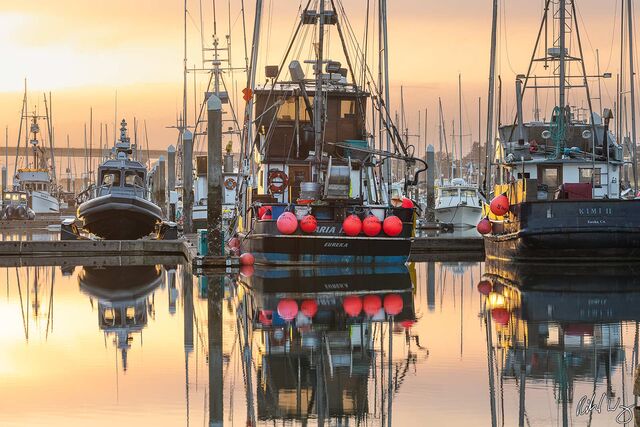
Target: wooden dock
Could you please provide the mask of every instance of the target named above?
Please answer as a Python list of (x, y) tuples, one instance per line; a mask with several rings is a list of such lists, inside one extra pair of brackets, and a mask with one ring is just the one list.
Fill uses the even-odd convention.
[(480, 261), (484, 260), (484, 239), (480, 237), (462, 237), (451, 234), (442, 234), (434, 236), (415, 237), (411, 248), (410, 261)]

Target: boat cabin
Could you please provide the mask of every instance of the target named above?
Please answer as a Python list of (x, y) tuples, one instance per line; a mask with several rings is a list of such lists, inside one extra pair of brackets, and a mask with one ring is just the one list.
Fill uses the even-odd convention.
[(30, 193), (35, 191), (50, 192), (51, 188), (51, 178), (48, 170), (44, 169), (19, 169), (16, 176), (16, 184), (20, 190), (25, 191)]
[(147, 191), (146, 168), (138, 162), (130, 160), (112, 159), (101, 164), (98, 170), (98, 188), (97, 195), (100, 196), (118, 192), (122, 193), (139, 192), (146, 196)]

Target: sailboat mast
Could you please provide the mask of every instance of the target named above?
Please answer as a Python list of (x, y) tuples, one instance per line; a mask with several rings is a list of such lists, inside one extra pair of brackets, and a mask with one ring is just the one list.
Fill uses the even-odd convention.
[(441, 164), (442, 160), (443, 138), (443, 131), (444, 133), (443, 124), (443, 118), (441, 98), (438, 98), (438, 113), (439, 121), (438, 119), (439, 127), (438, 125), (439, 131), (438, 135), (439, 139), (439, 154), (440, 158), (438, 162), (436, 162), (438, 165), (438, 172), (440, 176), (440, 183), (442, 186), (442, 177)]
[(461, 74), (459, 74), (458, 85), (459, 110), (459, 169), (458, 174), (460, 178), (462, 178), (463, 158), (463, 153), (462, 149), (463, 145), (462, 117), (462, 106), (461, 83)]
[(314, 115), (315, 149), (314, 161), (315, 167), (314, 172), (314, 181), (319, 183), (322, 158), (323, 124), (323, 109), (324, 107), (322, 89), (323, 89), (322, 78), (324, 47), (324, 20), (325, 0), (320, 0), (319, 11), (319, 18), (318, 41), (315, 75)]
[(565, 108), (566, 104), (566, 58), (565, 52), (566, 40), (566, 0), (559, 0), (559, 42), (559, 50), (560, 48), (559, 57), (559, 91), (558, 106), (561, 108)]
[[(389, 80), (388, 53), (388, 41), (387, 18), (387, 0), (380, 0), (379, 8), (380, 10), (380, 16), (383, 46), (382, 45), (383, 53), (384, 81), (385, 99), (384, 99), (386, 114), (385, 120), (389, 129), (389, 118), (390, 99)], [(388, 160), (387, 169), (387, 178), (388, 198), (389, 204), (391, 201), (391, 167), (390, 160)], [(389, 153), (391, 150), (391, 138), (390, 131), (386, 131), (386, 149)]]
[(632, 150), (633, 148), (632, 157), (632, 168), (634, 179), (634, 192), (637, 192), (638, 188), (637, 163), (636, 129), (635, 100), (635, 85), (634, 62), (633, 33), (633, 29), (632, 0), (627, 0), (628, 32), (629, 70), (630, 98), (631, 108), (631, 122)]
[(496, 58), (497, 20), (498, 0), (493, 0), (492, 23), (490, 58), (489, 82), (487, 102), (487, 110), (486, 147), (486, 156), (485, 177), (483, 183), (483, 188), (486, 193), (491, 185), (491, 161), (493, 141), (494, 105), (495, 73)]

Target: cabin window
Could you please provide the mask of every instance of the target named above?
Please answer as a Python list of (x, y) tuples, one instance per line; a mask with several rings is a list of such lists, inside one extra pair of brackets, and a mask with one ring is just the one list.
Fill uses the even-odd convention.
[(458, 190), (456, 189), (452, 189), (454, 190), (442, 190), (441, 194), (442, 194), (443, 197), (457, 197), (458, 195)]
[[(594, 187), (601, 188), (601, 170), (598, 168), (592, 169), (594, 168), (579, 168), (579, 183), (591, 183)], [(592, 175), (594, 171), (595, 173), (593, 181), (592, 180)]]
[(130, 171), (126, 171), (125, 174), (125, 186), (130, 187), (135, 186), (140, 187), (144, 187), (144, 175), (140, 172)]
[(102, 175), (102, 180), (101, 178), (102, 185), (110, 185), (115, 187), (119, 187), (120, 185), (120, 171), (103, 171), (101, 175)]
[(353, 118), (355, 118), (356, 110), (356, 102), (353, 100), (341, 100), (340, 103), (340, 117), (344, 119)]
[(518, 173), (517, 176), (518, 179), (529, 179), (530, 177), (530, 173), (526, 172), (524, 174), (522, 173)]
[[(296, 99), (300, 99), (297, 105), (299, 112), (299, 121), (309, 121), (309, 119), (305, 104), (304, 99), (292, 96), (285, 99), (283, 104), (279, 106), (277, 114), (277, 119), (281, 121), (295, 121), (296, 117)], [(309, 97), (310, 104), (313, 105), (313, 97)]]

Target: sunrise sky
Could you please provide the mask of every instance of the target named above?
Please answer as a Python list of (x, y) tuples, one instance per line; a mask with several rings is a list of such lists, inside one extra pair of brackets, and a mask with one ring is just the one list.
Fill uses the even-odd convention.
[[(152, 148), (164, 148), (176, 142), (177, 131), (165, 128), (174, 124), (182, 103), (183, 0), (96, 0), (16, 1), (0, 0), (0, 52), (3, 58), (0, 70), (0, 127), (9, 126), (9, 146), (15, 146), (24, 79), (28, 80), (31, 109), (41, 100), (43, 91), (52, 91), (55, 133), (59, 146), (69, 133), (72, 145), (82, 146), (82, 126), (89, 118), (89, 108), (93, 106), (95, 127), (100, 122), (109, 123), (109, 134), (113, 136), (114, 98), (118, 92), (118, 118), (146, 120)], [(464, 95), (463, 132), (477, 134), (477, 98), (481, 95), (484, 110), (487, 87), (491, 7), (491, 0), (390, 0), (389, 5), (390, 68), (393, 109), (399, 109), (399, 87), (404, 84), (405, 102), (411, 133), (417, 133), (417, 110), (429, 109), (429, 141), (437, 143), (436, 116), (438, 95), (443, 99), (447, 124), (457, 117), (457, 75), (462, 74)], [(504, 81), (503, 108), (510, 114), (513, 108), (513, 83), (515, 74), (525, 72), (538, 28), (543, 1), (501, 1), (498, 71)], [(577, 3), (588, 72), (595, 72), (594, 51), (600, 49), (601, 69), (617, 74), (619, 66), (619, 0), (602, 1), (582, 0)], [(258, 75), (262, 77), (265, 64), (279, 63), (298, 14), (299, 0), (264, 0), (263, 31)], [(244, 62), (240, 0), (217, 0), (218, 32), (222, 38), (229, 30), (229, 6), (235, 66)], [(188, 0), (189, 65), (201, 66), (199, 0)], [(356, 33), (362, 37), (367, 0), (342, 0)], [(212, 0), (202, 0), (205, 42), (209, 42), (213, 31)], [(615, 90), (615, 78), (607, 81), (603, 91), (603, 105), (612, 107)], [(254, 1), (245, 0), (247, 28), (250, 39), (253, 23)], [(193, 83), (190, 79), (190, 115), (193, 115)], [(205, 90), (202, 75), (195, 88), (199, 94)], [(331, 48), (339, 47), (337, 35), (330, 38)], [(547, 100), (542, 107), (550, 111), (553, 106)], [(242, 76), (237, 75), (238, 87), (243, 89)]]

